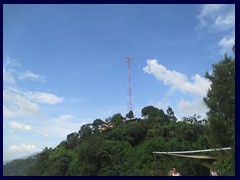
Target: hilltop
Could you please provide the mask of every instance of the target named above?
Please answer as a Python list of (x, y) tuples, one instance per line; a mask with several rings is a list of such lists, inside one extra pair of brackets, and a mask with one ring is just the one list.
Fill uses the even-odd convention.
[[(26, 159), (15, 160), (3, 166), (3, 175), (14, 175), (33, 176), (37, 175), (46, 176), (70, 176), (74, 175), (85, 176), (144, 176), (167, 175), (169, 170), (175, 166), (183, 176), (204, 176), (209, 175), (209, 169), (216, 169), (220, 171), (221, 175), (235, 175), (235, 77), (235, 59), (225, 56), (225, 59), (214, 65), (212, 74), (206, 73), (206, 77), (212, 82), (211, 87), (204, 101), (209, 108), (208, 117), (204, 119), (197, 115), (182, 118), (181, 120), (177, 120), (171, 107), (164, 111), (153, 106), (144, 107), (141, 112), (142, 119), (134, 119), (134, 115), (132, 111), (126, 115), (131, 121), (126, 121), (125, 117), (118, 113), (104, 121), (100, 119), (96, 119), (91, 123), (81, 126), (78, 132), (74, 132), (70, 134), (55, 148), (50, 148), (46, 147), (41, 153)], [(216, 148), (228, 147), (231, 146), (231, 150), (220, 152), (210, 152), (203, 154), (216, 157), (215, 163), (212, 159), (190, 158), (162, 155), (154, 155), (153, 151), (177, 151)]]

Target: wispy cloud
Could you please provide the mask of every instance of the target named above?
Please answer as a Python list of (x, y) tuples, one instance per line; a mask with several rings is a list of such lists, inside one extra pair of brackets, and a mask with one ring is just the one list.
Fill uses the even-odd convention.
[(197, 15), (197, 20), (198, 18), (199, 23), (197, 27), (198, 30), (205, 28), (209, 31), (225, 31), (235, 27), (235, 6), (230, 6), (223, 4), (204, 4), (206, 5), (202, 5), (199, 15)]
[(36, 103), (32, 102), (28, 99), (20, 94), (10, 90), (6, 90), (6, 88), (3, 92), (3, 117), (8, 118), (18, 117), (27, 116), (35, 114), (39, 112), (39, 105)]
[(197, 74), (196, 75), (192, 77), (192, 82), (188, 80), (187, 76), (181, 73), (174, 70), (168, 70), (167, 68), (160, 64), (157, 63), (159, 62), (155, 59), (151, 59), (147, 60), (147, 66), (143, 68), (143, 71), (150, 74), (154, 75), (157, 79), (162, 81), (165, 85), (167, 85), (171, 86), (171, 90), (168, 92), (174, 92), (172, 91), (178, 90), (182, 92), (186, 92), (191, 93), (197, 95), (201, 97), (205, 95), (210, 87), (210, 81), (204, 78)]
[(41, 76), (38, 74), (36, 74), (30, 71), (25, 71), (27, 72), (21, 73), (19, 74), (18, 77), (19, 80), (27, 80), (25, 79), (36, 81), (42, 82), (46, 82), (46, 79), (42, 76)]
[(202, 6), (201, 12), (199, 16), (201, 17), (208, 16), (208, 15), (213, 13), (217, 11), (225, 6), (224, 4), (206, 4)]
[(38, 92), (34, 93), (34, 95), (37, 101), (41, 103), (54, 104), (58, 103), (62, 101), (63, 101), (64, 98), (63, 97), (59, 97), (53, 94), (41, 92)]
[(25, 125), (27, 124), (20, 123), (13, 121), (9, 123), (12, 128), (15, 129), (28, 131), (32, 129), (30, 125)]
[[(6, 130), (5, 139), (4, 140), (8, 146), (4, 145), (4, 152), (6, 152), (6, 157), (4, 154), (4, 158), (8, 157), (8, 159), (11, 159), (27, 155), (31, 152), (40, 151), (31, 141), (33, 140), (25, 137), (24, 133), (18, 131), (26, 131), (32, 134), (36, 133), (38, 136), (41, 135), (46, 138), (48, 138), (48, 142), (51, 147), (57, 145), (53, 143), (53, 139), (62, 139), (66, 138), (66, 135), (74, 131), (78, 131), (81, 127), (82, 123), (75, 120), (73, 115), (69, 114), (63, 114), (58, 117), (54, 118), (48, 118), (48, 114), (45, 114), (45, 112), (40, 112), (45, 104), (55, 105), (61, 102), (65, 99), (53, 93), (41, 91), (35, 91), (30, 88), (22, 87), (22, 80), (28, 81), (28, 83), (33, 83), (30, 81), (45, 82), (46, 79), (43, 76), (30, 71), (19, 72), (20, 63), (13, 59), (7, 58), (3, 65), (3, 111), (4, 125)], [(38, 146), (42, 148), (46, 146), (46, 142), (39, 142)], [(8, 144), (14, 140), (15, 144)], [(38, 121), (34, 118), (41, 119), (41, 121)], [(28, 143), (22, 143), (20, 142), (30, 142)], [(10, 132), (11, 136), (8, 136)], [(60, 143), (56, 141), (55, 143)]]
[(3, 65), (3, 81), (6, 83), (12, 84), (16, 83), (16, 80), (31, 80), (41, 82), (46, 82), (46, 78), (45, 77), (35, 73), (31, 71), (21, 72), (17, 72), (17, 68), (21, 66), (21, 64), (14, 59), (8, 57), (7, 56), (6, 61)]
[(76, 120), (75, 116), (70, 114), (62, 114), (57, 117), (53, 118), (49, 118), (43, 122), (41, 122), (39, 127), (35, 127), (36, 131), (46, 137), (57, 137), (63, 139), (67, 138), (66, 137), (69, 133), (78, 131), (82, 125), (86, 123), (82, 121)]
[(227, 15), (225, 16), (219, 15), (216, 20), (214, 26), (219, 29), (224, 30), (231, 28), (235, 26), (235, 14), (233, 13), (236, 13), (232, 11)]
[(11, 145), (9, 148), (10, 151), (15, 152), (23, 151), (26, 152), (26, 151), (29, 152), (35, 152), (40, 150), (38, 149), (37, 149), (35, 145), (31, 145), (23, 143), (20, 145)]
[(4, 105), (3, 106), (3, 118), (12, 118), (16, 117), (16, 112), (15, 112), (10, 108), (9, 108)]
[(235, 33), (230, 34), (232, 35), (227, 35), (222, 38), (219, 42), (218, 44), (221, 48), (221, 53), (224, 54), (227, 52), (231, 52), (232, 48), (235, 43)]
[(11, 88), (9, 88), (3, 90), (3, 116), (6, 118), (10, 118), (28, 116), (36, 114), (40, 112), (40, 104), (44, 103), (45, 104), (56, 104), (62, 101), (63, 101), (64, 98), (56, 96), (56, 95), (48, 93), (42, 92), (32, 92), (30, 91)]
[(15, 82), (14, 75), (13, 77), (12, 72), (10, 68), (7, 72), (5, 65), (4, 67), (3, 65), (3, 81), (10, 84), (14, 84)]
[(220, 50), (219, 52), (220, 54), (224, 54), (227, 52), (232, 52), (231, 50), (235, 42), (234, 43), (235, 37), (235, 5), (231, 4), (206, 4), (201, 6), (201, 9), (199, 15), (197, 15), (197, 18), (199, 23), (196, 28), (198, 32), (216, 33), (221, 32), (227, 33), (226, 34), (223, 38), (218, 41), (218, 45), (220, 46)]
[(6, 61), (3, 65), (3, 82), (10, 84), (15, 84), (15, 76), (14, 78), (16, 71), (15, 73), (15, 68), (21, 65), (14, 59), (8, 57), (7, 59), (6, 57)]
[(18, 73), (16, 69), (21, 65), (15, 60), (10, 58), (7, 58), (7, 59), (3, 66), (3, 77), (4, 81), (3, 96), (3, 117), (6, 118), (13, 118), (20, 117), (29, 116), (40, 113), (40, 104), (56, 104), (63, 101), (64, 98), (51, 93), (43, 92), (33, 92), (19, 86), (16, 82), (17, 79), (22, 80), (33, 79), (39, 81), (45, 81), (45, 79), (41, 76), (34, 73), (30, 71), (28, 71), (24, 73)]

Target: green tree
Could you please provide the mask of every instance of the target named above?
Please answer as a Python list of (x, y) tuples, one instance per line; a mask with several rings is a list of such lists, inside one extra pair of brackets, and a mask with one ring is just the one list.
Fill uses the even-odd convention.
[(99, 131), (98, 129), (100, 125), (104, 124), (105, 122), (104, 121), (100, 119), (95, 119), (97, 120), (94, 120), (92, 124), (93, 128), (93, 132), (95, 133)]
[(211, 74), (207, 73), (205, 75), (211, 82), (211, 87), (207, 94), (207, 97), (204, 98), (204, 101), (210, 109), (208, 113), (207, 113), (210, 125), (210, 129), (212, 134), (213, 142), (217, 145), (223, 146), (227, 146), (232, 145), (235, 141), (235, 59), (225, 56), (223, 61), (222, 59), (219, 63), (213, 64), (213, 69)]
[(139, 122), (137, 123), (130, 124), (126, 127), (127, 131), (128, 137), (130, 137), (129, 139), (130, 143), (134, 146), (141, 142), (142, 141), (143, 141), (147, 132), (146, 126), (142, 125), (145, 123)]
[[(206, 73), (205, 77), (211, 81), (211, 87), (208, 92), (206, 98), (205, 96), (204, 101), (210, 109), (208, 113), (209, 126), (212, 142), (215, 147), (221, 146), (220, 147), (232, 146), (232, 150), (224, 153), (218, 153), (218, 160), (215, 166), (221, 171), (222, 175), (235, 175), (235, 58), (229, 57), (225, 55), (223, 60), (217, 63), (212, 65), (213, 70), (211, 74)], [(233, 48), (235, 54), (235, 45)]]
[(118, 126), (122, 124), (123, 123), (123, 119), (124, 119), (120, 113), (118, 113), (112, 116), (114, 117), (111, 118), (111, 122), (114, 123), (115, 126)]
[(89, 124), (86, 124), (80, 127), (82, 128), (79, 130), (80, 138), (83, 139), (89, 138), (92, 134), (92, 129), (91, 129)]
[(67, 141), (66, 147), (69, 148), (73, 148), (77, 145), (78, 139), (79, 134), (77, 132), (73, 132), (73, 133), (67, 135), (67, 139), (66, 143)]
[(177, 119), (174, 114), (174, 112), (170, 106), (169, 106), (167, 110), (167, 114), (168, 118), (169, 121), (173, 121), (176, 122), (177, 120)]
[(160, 110), (157, 108), (153, 106), (146, 106), (148, 107), (144, 107), (141, 112), (143, 118), (144, 117), (148, 119), (154, 119), (158, 117), (159, 116), (163, 115), (165, 113), (161, 110)]
[(134, 114), (132, 110), (130, 110), (129, 113), (126, 114), (126, 118), (132, 119), (133, 117), (134, 119)]

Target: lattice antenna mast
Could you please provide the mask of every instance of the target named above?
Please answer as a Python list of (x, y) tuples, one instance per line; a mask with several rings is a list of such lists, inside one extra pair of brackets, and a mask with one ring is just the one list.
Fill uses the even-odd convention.
[(132, 58), (130, 57), (126, 57), (126, 60), (128, 64), (128, 97), (127, 108), (128, 112), (132, 110), (133, 112), (133, 106), (132, 95), (132, 91), (131, 76), (131, 64)]

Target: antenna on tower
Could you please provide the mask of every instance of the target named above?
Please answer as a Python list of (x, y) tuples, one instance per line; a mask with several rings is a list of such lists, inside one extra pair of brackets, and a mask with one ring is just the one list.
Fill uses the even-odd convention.
[(131, 57), (127, 57), (125, 58), (128, 64), (128, 97), (127, 106), (127, 110), (129, 113), (132, 109), (133, 112), (133, 106), (132, 95), (132, 91), (131, 76), (131, 63), (132, 59)]

